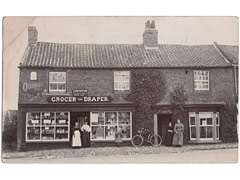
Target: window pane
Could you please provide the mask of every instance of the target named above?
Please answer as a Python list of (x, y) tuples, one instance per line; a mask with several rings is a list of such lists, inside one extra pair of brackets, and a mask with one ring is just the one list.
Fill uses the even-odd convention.
[(42, 115), (42, 125), (51, 125), (55, 124), (55, 117), (53, 116), (55, 116), (54, 113), (55, 112), (43, 112)]
[(206, 138), (207, 136), (207, 127), (200, 127), (200, 138)]
[(59, 83), (58, 84), (58, 90), (65, 90), (66, 86), (65, 88), (65, 84)]
[(212, 131), (213, 127), (211, 126), (212, 127), (207, 127), (207, 138), (213, 138), (213, 132)]
[(68, 127), (56, 127), (56, 139), (63, 139), (61, 140), (65, 139), (68, 139)]
[(30, 125), (37, 125), (35, 126), (40, 125), (40, 113), (30, 113), (30, 111), (27, 115), (28, 119), (27, 120), (27, 124)]
[(110, 125), (117, 124), (117, 112), (106, 112), (105, 115), (106, 121), (106, 125)]
[(200, 118), (200, 125), (206, 125), (206, 119), (204, 118)]
[(27, 127), (27, 140), (40, 140), (40, 127)]
[(212, 118), (207, 118), (207, 125), (213, 125), (213, 123)]
[(54, 127), (45, 126), (47, 127), (42, 127), (42, 140), (53, 140), (54, 138)]
[(119, 112), (118, 115), (118, 124), (123, 126), (128, 125), (130, 125), (130, 112)]
[(195, 121), (195, 117), (190, 117), (190, 125), (196, 125)]
[(65, 72), (62, 72), (58, 73), (58, 82), (66, 82), (66, 73)]
[(57, 82), (57, 73), (53, 72), (51, 72), (49, 73), (50, 79), (49, 77), (50, 81), (51, 82)]
[(56, 124), (59, 125), (68, 125), (69, 122), (68, 117), (68, 112), (57, 112), (56, 115)]
[(115, 134), (117, 130), (117, 126), (116, 125), (108, 124), (105, 128), (106, 139), (109, 140), (115, 140)]
[(104, 125), (104, 113), (102, 112), (93, 112), (91, 115), (91, 125)]
[(196, 127), (191, 127), (191, 138), (196, 138)]
[(50, 83), (50, 90), (57, 90), (57, 84), (55, 83)]
[(217, 139), (219, 139), (219, 126), (216, 126), (216, 131)]
[(92, 138), (90, 139), (94, 139), (103, 140), (104, 138), (104, 126), (92, 126)]
[(130, 138), (130, 126), (126, 125), (122, 125), (124, 126), (118, 126), (118, 132), (121, 132), (122, 136), (122, 138)]

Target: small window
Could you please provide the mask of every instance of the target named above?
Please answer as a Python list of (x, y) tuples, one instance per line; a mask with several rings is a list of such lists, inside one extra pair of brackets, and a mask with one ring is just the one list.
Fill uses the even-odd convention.
[(209, 71), (194, 71), (194, 89), (197, 90), (209, 90)]
[(50, 72), (49, 75), (49, 92), (65, 92), (66, 90), (66, 72)]
[(37, 80), (37, 72), (31, 72), (30, 75), (30, 80)]
[(131, 90), (130, 89), (130, 72), (128, 71), (115, 71), (114, 74), (114, 90), (127, 91)]
[(189, 128), (190, 132), (190, 140), (196, 140), (196, 113), (194, 112), (190, 112), (189, 115), (189, 126), (190, 130)]

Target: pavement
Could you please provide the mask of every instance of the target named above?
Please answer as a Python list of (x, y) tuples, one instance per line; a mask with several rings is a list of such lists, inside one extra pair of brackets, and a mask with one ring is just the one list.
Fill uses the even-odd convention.
[(59, 158), (61, 159), (50, 158), (46, 159), (32, 158), (28, 158), (8, 159), (4, 162), (11, 163), (30, 163), (39, 164), (37, 163), (46, 164), (64, 163), (71, 164), (76, 164), (82, 163), (80, 164), (102, 163), (107, 164), (132, 163), (136, 164), (137, 163), (238, 163), (238, 149), (221, 149), (219, 150), (212, 150), (196, 151), (181, 153), (158, 154), (133, 155), (125, 155), (109, 156), (89, 157)]
[(185, 145), (180, 148), (175, 147), (171, 147), (161, 146), (159, 147), (145, 146), (137, 148), (131, 146), (115, 147), (95, 147), (75, 149), (67, 148), (61, 149), (43, 150), (23, 152), (19, 152), (13, 151), (14, 152), (2, 151), (2, 158), (3, 162), (10, 163), (220, 163), (232, 163), (237, 162), (238, 156), (238, 143), (222, 143), (220, 144), (212, 144), (190, 145)]

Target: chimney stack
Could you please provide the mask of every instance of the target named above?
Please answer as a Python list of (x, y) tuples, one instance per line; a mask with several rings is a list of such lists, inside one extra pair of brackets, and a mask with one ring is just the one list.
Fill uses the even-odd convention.
[(143, 34), (143, 44), (145, 48), (150, 48), (148, 49), (154, 48), (158, 48), (158, 32), (156, 28), (155, 30), (155, 22), (153, 19), (150, 23), (149, 19), (145, 24), (145, 32)]
[(36, 45), (36, 44), (38, 40), (38, 33), (36, 27), (32, 26), (28, 27), (28, 44), (31, 45)]

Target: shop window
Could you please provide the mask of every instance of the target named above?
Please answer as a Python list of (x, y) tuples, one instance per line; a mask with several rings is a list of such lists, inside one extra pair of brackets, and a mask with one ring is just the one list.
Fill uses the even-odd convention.
[(130, 89), (130, 72), (128, 71), (114, 71), (114, 90), (125, 91), (129, 91)]
[(31, 72), (30, 75), (30, 80), (37, 80), (37, 72)]
[(196, 140), (196, 113), (194, 112), (190, 112), (189, 115), (189, 126), (190, 130), (189, 128), (190, 134), (190, 140)]
[(26, 115), (27, 120), (26, 121), (26, 141), (68, 141), (69, 139), (69, 126), (70, 116), (69, 112), (28, 112)]
[(194, 89), (197, 90), (209, 90), (209, 71), (194, 71)]
[(94, 140), (115, 140), (115, 134), (116, 132), (120, 132), (122, 134), (122, 138), (125, 139), (131, 139), (131, 129), (132, 124), (131, 123), (132, 121), (131, 116), (131, 112), (93, 112), (92, 111), (90, 120), (91, 124), (91, 139)]
[(66, 92), (66, 72), (50, 72), (49, 75), (49, 92), (61, 93)]
[(200, 127), (200, 139), (213, 139), (213, 116), (212, 118), (213, 113), (209, 112), (201, 112), (199, 113)]
[[(196, 140), (197, 138), (196, 130), (198, 130), (199, 141), (200, 140), (213, 140), (214, 138), (214, 131), (216, 132), (215, 137), (218, 141), (219, 139), (219, 126), (220, 128), (219, 112), (215, 113), (211, 112), (199, 112), (199, 117), (198, 119), (195, 112), (190, 112), (189, 115), (189, 124), (190, 140)], [(214, 120), (216, 121), (214, 124)], [(214, 117), (215, 115), (215, 119)]]

